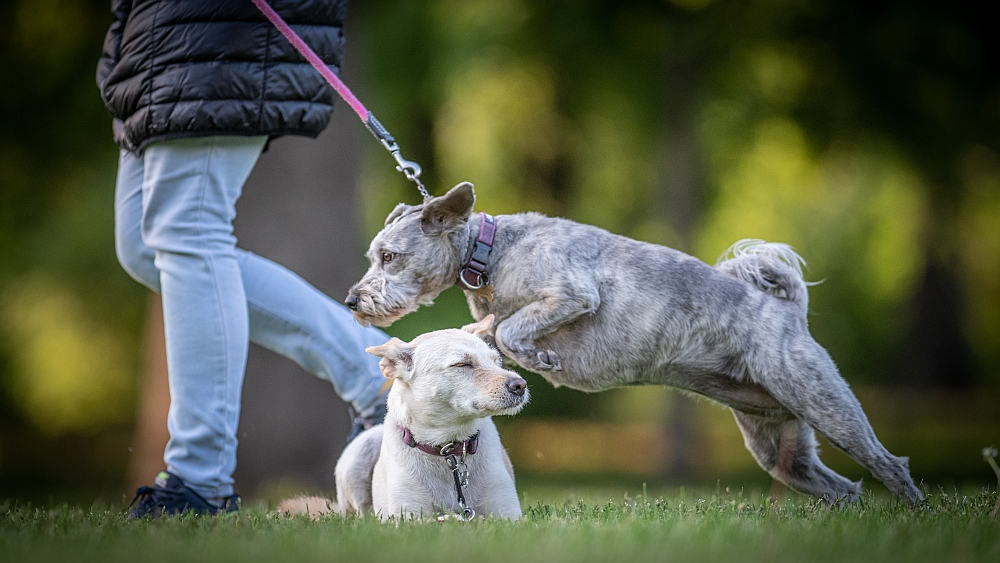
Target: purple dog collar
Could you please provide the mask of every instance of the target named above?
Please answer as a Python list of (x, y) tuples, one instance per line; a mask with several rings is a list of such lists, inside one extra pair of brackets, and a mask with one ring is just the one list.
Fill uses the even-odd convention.
[(466, 440), (459, 442), (453, 442), (440, 446), (434, 446), (417, 442), (408, 428), (400, 426), (399, 428), (402, 434), (402, 441), (409, 447), (418, 449), (426, 453), (437, 456), (446, 457), (450, 455), (455, 455), (461, 457), (465, 455), (471, 455), (477, 453), (479, 433), (478, 432)]
[(490, 281), (486, 271), (489, 256), (492, 250), (496, 228), (496, 219), (491, 215), (480, 211), (481, 222), (478, 236), (471, 255), (468, 261), (459, 274), (457, 285), (465, 289), (477, 290)]

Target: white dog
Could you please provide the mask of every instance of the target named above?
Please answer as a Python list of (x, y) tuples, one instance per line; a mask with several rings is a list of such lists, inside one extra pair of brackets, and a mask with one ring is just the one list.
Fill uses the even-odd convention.
[(457, 329), (435, 331), (419, 336), (409, 344), (395, 338), (383, 345), (366, 349), (380, 358), (381, 373), (395, 381), (388, 396), (388, 412), (384, 424), (365, 431), (346, 447), (336, 466), (337, 503), (318, 497), (299, 497), (282, 502), (278, 511), (291, 514), (362, 513), (370, 507), (380, 519), (422, 517), (453, 513), (467, 519), (477, 514), (517, 520), (521, 513), (511, 464), (490, 416), (517, 413), (530, 399), (525, 380), (502, 366), (499, 352), (479, 338), (491, 327), (494, 318), (490, 314), (479, 322)]

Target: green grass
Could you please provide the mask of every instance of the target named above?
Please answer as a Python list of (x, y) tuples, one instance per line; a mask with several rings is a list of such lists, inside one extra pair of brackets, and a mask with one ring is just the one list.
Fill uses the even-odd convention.
[(161, 561), (309, 561), (336, 562), (377, 561), (544, 562), (612, 561), (627, 563), (646, 561), (740, 561), (879, 561), (1000, 561), (1000, 520), (990, 523), (989, 512), (998, 498), (995, 490), (961, 493), (942, 491), (929, 495), (927, 507), (912, 509), (886, 497), (868, 495), (854, 506), (831, 509), (800, 496), (774, 502), (761, 494), (704, 490), (686, 494), (682, 490), (666, 497), (621, 497), (609, 500), (534, 501), (525, 494), (525, 519), (515, 523), (497, 521), (429, 523), (419, 521), (386, 526), (368, 518), (329, 518), (318, 521), (281, 517), (261, 505), (224, 517), (180, 517), (149, 521), (128, 520), (121, 510), (94, 508), (86, 510), (64, 506), (42, 509), (8, 503), (0, 507), (0, 561), (156, 562)]

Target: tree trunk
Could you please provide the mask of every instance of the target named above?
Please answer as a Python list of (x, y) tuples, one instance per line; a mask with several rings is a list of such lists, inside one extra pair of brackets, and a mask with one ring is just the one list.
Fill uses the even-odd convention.
[[(657, 198), (661, 217), (666, 219), (675, 236), (674, 244), (680, 251), (691, 252), (696, 228), (702, 205), (702, 179), (697, 131), (697, 107), (701, 72), (696, 50), (691, 44), (691, 29), (681, 29), (680, 38), (668, 57), (664, 133)], [(691, 399), (679, 393), (671, 393), (666, 423), (667, 433), (665, 474), (668, 478), (681, 480), (691, 477), (695, 469), (694, 453), (698, 442), (697, 429), (692, 423), (695, 409)]]
[(162, 308), (159, 295), (150, 293), (147, 303), (147, 315), (143, 338), (143, 355), (141, 380), (139, 385), (137, 418), (128, 460), (126, 479), (127, 490), (131, 491), (142, 485), (150, 485), (154, 476), (164, 468), (163, 455), (169, 436), (167, 426), (167, 415), (170, 403)]

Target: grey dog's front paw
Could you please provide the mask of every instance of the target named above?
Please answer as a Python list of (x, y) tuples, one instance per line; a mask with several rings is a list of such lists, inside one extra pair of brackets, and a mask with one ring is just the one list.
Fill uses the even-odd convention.
[(522, 342), (518, 341), (512, 347), (510, 341), (502, 332), (502, 326), (495, 334), (496, 345), (501, 352), (524, 368), (537, 373), (548, 371), (562, 371), (561, 361), (555, 351), (537, 349), (529, 342)]
[(562, 371), (562, 368), (560, 360), (557, 354), (551, 350), (538, 350), (537, 355), (540, 368), (544, 370), (558, 371)]

